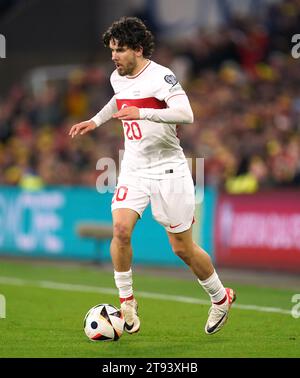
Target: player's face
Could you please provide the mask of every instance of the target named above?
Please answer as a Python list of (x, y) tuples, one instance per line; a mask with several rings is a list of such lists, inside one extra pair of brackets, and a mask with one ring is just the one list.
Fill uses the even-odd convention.
[(111, 50), (112, 55), (112, 59), (116, 66), (117, 72), (118, 70), (119, 75), (124, 76), (128, 75), (130, 76), (135, 75), (138, 71), (138, 65), (137, 56), (140, 54), (126, 46), (119, 46), (117, 40), (111, 40), (109, 46)]

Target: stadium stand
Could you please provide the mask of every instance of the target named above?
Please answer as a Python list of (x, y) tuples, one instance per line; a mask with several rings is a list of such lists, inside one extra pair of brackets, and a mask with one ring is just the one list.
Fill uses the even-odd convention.
[[(268, 188), (300, 186), (300, 105), (299, 60), (292, 58), (290, 39), (297, 29), (300, 19), (300, 8), (297, 0), (273, 4), (261, 20), (234, 18), (227, 27), (210, 32), (201, 30), (195, 35), (168, 46), (160, 45), (153, 59), (174, 68), (190, 96), (195, 115), (195, 125), (180, 127), (179, 134), (186, 156), (205, 157), (205, 183), (232, 193), (252, 193)], [(69, 139), (68, 131), (72, 123), (92, 117), (111, 96), (107, 78), (111, 67), (94, 66), (74, 68), (63, 80), (51, 77), (36, 91), (29, 82), (13, 84), (8, 94), (0, 99), (0, 184), (20, 186), (29, 189), (58, 185), (73, 185), (94, 186), (99, 172), (95, 169), (97, 160), (104, 156), (119, 160), (118, 151), (123, 148), (122, 131), (118, 122), (112, 121), (107, 125), (84, 137), (84, 142)]]

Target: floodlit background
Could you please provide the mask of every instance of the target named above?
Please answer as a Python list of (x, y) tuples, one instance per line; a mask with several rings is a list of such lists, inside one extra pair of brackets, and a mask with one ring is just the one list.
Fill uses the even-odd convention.
[[(100, 110), (112, 96), (109, 78), (113, 68), (110, 52), (102, 46), (101, 35), (114, 20), (126, 15), (140, 17), (155, 34), (156, 46), (153, 60), (172, 69), (189, 96), (195, 117), (193, 125), (179, 126), (180, 141), (186, 156), (194, 159), (191, 168), (195, 183), (201, 169), (200, 158), (204, 158), (204, 187), (196, 186), (197, 198), (201, 198), (204, 188), (204, 200), (197, 203), (193, 232), (194, 238), (210, 255), (221, 277), (238, 285), (248, 284), (275, 287), (270, 306), (283, 308), (287, 312), (292, 309), (292, 295), (299, 293), (300, 251), (300, 0), (75, 0), (32, 0), (28, 1), (0, 0), (0, 150), (0, 281), (4, 285), (14, 285), (7, 278), (37, 279), (34, 268), (40, 263), (45, 265), (59, 262), (65, 271), (74, 263), (95, 263), (99, 282), (95, 279), (91, 283), (102, 286), (100, 271), (107, 268), (111, 275), (109, 248), (111, 229), (110, 205), (113, 189), (110, 169), (96, 164), (102, 158), (112, 158), (118, 170), (120, 153), (123, 149), (123, 130), (119, 121), (111, 121), (84, 137), (72, 139), (67, 134), (72, 124), (88, 119)], [(176, 273), (177, 277), (194, 279), (182, 262), (172, 252), (163, 228), (154, 221), (149, 207), (133, 234), (134, 263), (141, 272), (163, 277)], [(240, 303), (266, 306), (268, 301), (258, 287)], [(279, 294), (279, 287), (291, 290), (284, 296)], [(300, 314), (295, 310), (291, 322)], [(8, 296), (6, 303), (7, 312), (10, 306)], [(252, 355), (250, 349), (244, 355)]]
[[(0, 245), (3, 253), (30, 255), (90, 258), (95, 249), (92, 242), (79, 240), (74, 231), (78, 222), (85, 220), (111, 221), (109, 206), (111, 194), (98, 195), (95, 184), (103, 171), (96, 169), (97, 160), (104, 157), (112, 158), (118, 168), (120, 151), (123, 147), (123, 132), (118, 121), (111, 122), (84, 138), (70, 139), (67, 133), (72, 124), (89, 118), (99, 111), (112, 94), (109, 77), (113, 67), (109, 52), (102, 46), (101, 35), (113, 20), (123, 15), (136, 15), (142, 18), (156, 35), (156, 51), (153, 59), (174, 71), (190, 97), (195, 115), (194, 125), (180, 127), (180, 139), (187, 157), (204, 158), (205, 185), (206, 189), (204, 205), (199, 207), (195, 237), (220, 264), (296, 270), (300, 272), (300, 141), (299, 137), (300, 117), (299, 60), (292, 57), (292, 36), (299, 33), (299, 1), (180, 1), (175, 0), (153, 1), (36, 1), (1, 1), (0, 33), (6, 38), (6, 58), (0, 61), (1, 86), (0, 91), (0, 220), (1, 224)], [(166, 248), (164, 231), (149, 218), (149, 212), (137, 236), (136, 261), (179, 263), (177, 259), (160, 251), (156, 254), (151, 243), (144, 242), (149, 234), (140, 236), (150, 226), (156, 232), (150, 236)], [(107, 242), (103, 249), (103, 259), (109, 258)], [(199, 168), (194, 163), (193, 174), (195, 179)]]

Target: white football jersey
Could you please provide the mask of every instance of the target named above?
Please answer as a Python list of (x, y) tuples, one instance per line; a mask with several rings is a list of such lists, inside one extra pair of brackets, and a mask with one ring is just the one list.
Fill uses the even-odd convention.
[[(189, 173), (187, 162), (177, 136), (176, 129), (176, 124), (160, 123), (147, 120), (133, 120), (131, 121), (122, 121), (124, 131), (125, 145), (125, 150), (121, 166), (121, 174), (129, 174), (141, 177), (159, 179), (163, 178), (184, 176)], [(150, 60), (145, 66), (137, 75), (129, 77), (120, 76), (116, 69), (111, 76), (111, 82), (115, 95), (118, 110), (128, 106), (135, 106), (139, 108), (149, 108), (160, 109), (167, 108), (167, 102), (172, 96), (185, 95), (185, 93), (181, 86), (177, 81), (171, 70)]]

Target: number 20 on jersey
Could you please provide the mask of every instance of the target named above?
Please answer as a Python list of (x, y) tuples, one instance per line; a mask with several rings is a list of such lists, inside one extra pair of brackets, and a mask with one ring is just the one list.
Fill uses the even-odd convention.
[(139, 140), (143, 137), (142, 136), (141, 130), (138, 123), (134, 121), (132, 122), (124, 122), (123, 125), (125, 133), (126, 138), (129, 140)]

